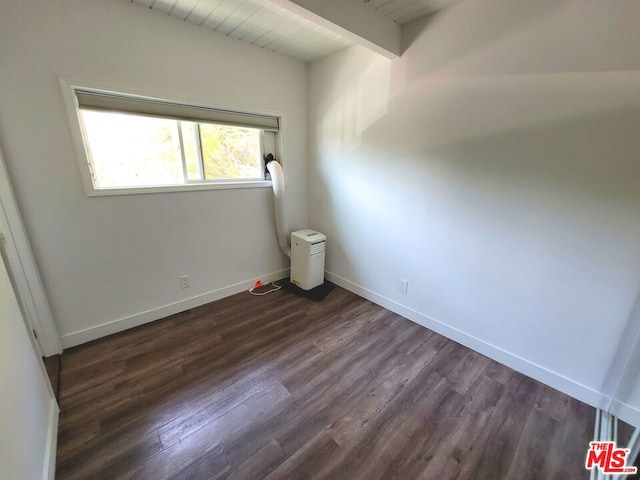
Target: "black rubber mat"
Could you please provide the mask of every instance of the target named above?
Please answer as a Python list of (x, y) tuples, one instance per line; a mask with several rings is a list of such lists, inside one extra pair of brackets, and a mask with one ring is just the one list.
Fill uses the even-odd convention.
[(323, 284), (309, 290), (304, 290), (291, 283), (287, 277), (277, 282), (284, 289), (302, 297), (317, 301), (323, 301), (327, 296), (335, 287), (334, 285), (325, 281)]

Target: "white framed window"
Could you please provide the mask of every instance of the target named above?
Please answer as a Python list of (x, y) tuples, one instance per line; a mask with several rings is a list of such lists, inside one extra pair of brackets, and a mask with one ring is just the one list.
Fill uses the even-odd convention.
[(72, 100), (79, 129), (75, 143), (82, 143), (80, 163), (88, 195), (106, 195), (223, 188), (240, 188), (270, 186), (265, 176), (264, 156), (270, 153), (277, 157), (280, 118), (275, 116), (219, 109), (187, 104), (168, 100), (84, 87), (71, 86)]

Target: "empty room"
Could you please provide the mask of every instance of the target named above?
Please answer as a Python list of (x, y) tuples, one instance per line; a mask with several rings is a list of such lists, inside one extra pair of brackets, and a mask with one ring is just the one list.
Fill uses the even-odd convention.
[(0, 12), (0, 322), (0, 476), (1, 480), (72, 479), (366, 479), (483, 480), (636, 478), (640, 443), (640, 16), (638, 0), (22, 0), (5, 2)]

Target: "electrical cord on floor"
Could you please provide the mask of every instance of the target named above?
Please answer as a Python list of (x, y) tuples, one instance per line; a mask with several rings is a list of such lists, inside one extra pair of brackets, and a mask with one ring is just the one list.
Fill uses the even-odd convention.
[(263, 284), (259, 281), (258, 280), (254, 286), (247, 291), (251, 294), (257, 296), (261, 296), (269, 294), (279, 290), (283, 287), (275, 282), (273, 282), (269, 283), (275, 288), (262, 292), (257, 292), (255, 291), (256, 289), (265, 287), (269, 285), (269, 284)]

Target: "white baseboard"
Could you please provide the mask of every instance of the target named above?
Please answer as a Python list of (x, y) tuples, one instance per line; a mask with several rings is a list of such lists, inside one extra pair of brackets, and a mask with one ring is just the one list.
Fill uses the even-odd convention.
[(326, 271), (324, 278), (354, 293), (410, 320), (490, 358), (536, 380), (594, 407), (599, 407), (606, 397), (600, 392), (503, 349), (448, 325), (444, 323), (354, 283), (333, 273)]
[[(217, 289), (213, 291), (129, 316), (111, 321), (103, 324), (74, 332), (61, 336), (62, 348), (68, 348), (132, 328), (147, 323), (209, 303), (249, 289), (255, 283), (255, 278)], [(279, 271), (257, 276), (264, 282), (269, 282), (289, 276), (289, 269)]]
[(59, 408), (55, 396), (50, 401), (49, 417), (48, 421), (47, 442), (43, 466), (43, 480), (54, 480), (55, 475), (58, 430)]
[[(562, 375), (462, 331), (354, 283), (328, 271), (325, 274), (326, 279), (358, 295), (467, 347), (581, 401), (595, 407), (601, 406), (606, 399), (602, 393)], [(251, 279), (177, 302), (68, 334), (61, 337), (63, 347), (68, 348), (119, 332), (224, 298), (249, 289), (255, 280)], [(635, 425), (640, 424), (640, 410), (621, 403), (619, 416), (624, 420)], [(288, 276), (288, 269), (259, 276), (266, 282), (275, 280)]]
[(640, 409), (627, 404), (623, 402), (616, 401), (611, 409), (614, 415), (623, 421), (640, 429)]

